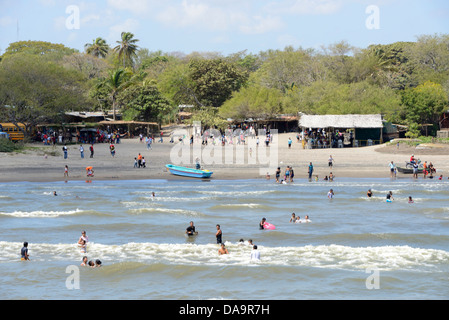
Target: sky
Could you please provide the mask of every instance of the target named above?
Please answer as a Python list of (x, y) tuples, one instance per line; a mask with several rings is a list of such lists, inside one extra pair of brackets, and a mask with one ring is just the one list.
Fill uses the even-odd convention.
[(91, 43), (96, 37), (103, 37), (113, 48), (123, 31), (132, 32), (139, 41), (138, 46), (153, 51), (192, 53), (197, 52), (218, 52), (224, 55), (244, 51), (255, 54), (270, 49), (283, 49), (287, 46), (318, 49), (342, 41), (359, 48), (365, 48), (372, 44), (386, 44), (398, 41), (416, 41), (417, 36), (449, 33), (449, 1), (445, 0), (250, 0), (102, 0), (95, 1), (56, 0), (0, 0), (0, 55), (13, 42), (27, 40), (45, 41), (62, 44), (83, 52), (85, 43)]

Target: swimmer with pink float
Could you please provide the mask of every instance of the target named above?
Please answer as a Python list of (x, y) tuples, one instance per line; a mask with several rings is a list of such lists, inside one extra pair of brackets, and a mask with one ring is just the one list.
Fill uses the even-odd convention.
[(274, 225), (267, 222), (266, 223), (266, 218), (262, 218), (261, 222), (259, 224), (259, 229), (262, 230), (266, 229), (269, 230), (274, 230), (275, 228), (275, 226)]

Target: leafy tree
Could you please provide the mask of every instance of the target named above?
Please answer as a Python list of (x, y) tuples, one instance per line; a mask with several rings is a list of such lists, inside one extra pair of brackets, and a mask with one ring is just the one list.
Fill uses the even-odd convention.
[(123, 68), (134, 65), (133, 60), (136, 56), (138, 50), (139, 50), (136, 44), (139, 40), (134, 38), (134, 34), (129, 32), (121, 32), (121, 40), (116, 42), (119, 44), (114, 48), (114, 52), (118, 54), (118, 58), (123, 60)]
[(405, 119), (408, 124), (415, 124), (422, 125), (431, 123), (438, 123), (439, 118), (442, 113), (448, 109), (448, 96), (441, 85), (427, 80), (426, 82), (414, 88), (407, 89), (402, 92), (402, 103), (405, 109)]
[(387, 118), (399, 111), (401, 102), (400, 97), (393, 89), (383, 88), (363, 82), (348, 84), (340, 84), (336, 82), (317, 82), (301, 90), (292, 91), (284, 103), (292, 109), (295, 104), (300, 112), (312, 114), (369, 114), (380, 113), (385, 114)]
[(56, 44), (48, 42), (42, 41), (20, 41), (11, 43), (5, 51), (0, 60), (8, 59), (7, 58), (19, 53), (26, 53), (38, 56), (43, 57), (50, 61), (59, 61), (63, 56), (72, 54), (78, 52), (77, 50), (66, 47), (61, 44)]
[(178, 61), (175, 62), (168, 65), (157, 77), (157, 84), (159, 89), (164, 96), (172, 102), (170, 103), (177, 105), (184, 104), (188, 104), (200, 106), (202, 105), (194, 89), (194, 83), (190, 76), (190, 70), (188, 64)]
[(92, 43), (86, 43), (84, 47), (87, 54), (93, 55), (95, 57), (100, 58), (104, 58), (106, 57), (108, 53), (110, 48), (106, 41), (100, 37), (99, 37), (95, 39), (94, 39)]
[(125, 89), (131, 84), (130, 79), (132, 74), (129, 70), (120, 68), (110, 71), (108, 77), (102, 79), (97, 82), (97, 86), (96, 88), (98, 91), (107, 92), (110, 99), (113, 111), (113, 120), (116, 120), (116, 113), (118, 105), (117, 100), (119, 93)]
[(269, 88), (255, 85), (253, 86), (244, 87), (239, 91), (234, 93), (232, 98), (226, 101), (220, 109), (219, 113), (222, 117), (243, 120), (249, 118), (258, 118), (269, 119), (278, 114), (283, 113), (282, 101), (283, 99), (282, 93), (278, 90), (273, 88)]
[(87, 80), (98, 78), (106, 75), (108, 70), (110, 67), (108, 63), (104, 59), (98, 58), (92, 55), (81, 53), (76, 53), (64, 56), (61, 62), (63, 66), (69, 69), (73, 69), (79, 72), (84, 75)]
[(123, 111), (125, 119), (129, 120), (150, 121), (156, 121), (161, 124), (163, 120), (173, 117), (173, 112), (176, 108), (172, 107), (167, 99), (162, 96), (154, 82), (147, 80), (145, 80), (130, 86), (118, 95), (118, 100), (123, 102), (124, 107)]
[(210, 60), (204, 59), (193, 59), (189, 64), (189, 77), (192, 81), (193, 87), (192, 89), (200, 105), (205, 106), (219, 107), (231, 96), (232, 92), (236, 91), (245, 84), (248, 77), (247, 72), (243, 71), (234, 64), (221, 58), (220, 58)]
[(89, 101), (86, 94), (87, 90), (83, 75), (73, 70), (68, 70), (53, 62), (49, 62), (45, 58), (24, 53), (18, 53), (3, 61), (0, 65), (0, 116), (5, 122), (24, 123), (29, 127), (42, 123), (62, 122), (64, 113), (70, 110), (80, 110), (89, 107)]
[(322, 61), (315, 56), (313, 51), (300, 49), (295, 50), (291, 47), (287, 47), (283, 51), (273, 50), (262, 54), (264, 60), (262, 65), (255, 73), (254, 78), (258, 84), (270, 88), (274, 88), (279, 90), (284, 93), (294, 87), (308, 86), (314, 82), (325, 78), (326, 71)]

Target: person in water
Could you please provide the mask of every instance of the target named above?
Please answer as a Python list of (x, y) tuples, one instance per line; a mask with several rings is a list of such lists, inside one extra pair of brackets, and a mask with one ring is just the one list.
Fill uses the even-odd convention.
[(222, 242), (222, 231), (219, 224), (217, 224), (216, 227), (217, 230), (216, 235), (217, 244), (221, 244)]
[(229, 254), (228, 250), (227, 249), (223, 243), (221, 243), (221, 246), (219, 250), (218, 251), (219, 254), (221, 255), (225, 254)]
[(333, 189), (330, 189), (330, 190), (327, 195), (328, 198), (331, 199), (335, 196), (334, 195)]
[(262, 218), (261, 222), (259, 224), (259, 229), (261, 230), (266, 229), (264, 227), (265, 221), (266, 223), (266, 218)]
[(289, 222), (291, 223), (294, 222), (292, 223), (296, 222), (296, 218), (295, 213), (292, 213), (291, 218)]
[(255, 260), (259, 261), (260, 259), (260, 252), (256, 249), (258, 249), (256, 244), (255, 246), (254, 244), (253, 249), (251, 253), (251, 260)]
[(411, 196), (409, 196), (408, 201), (408, 203), (414, 203), (414, 202)]
[(386, 196), (386, 201), (388, 202), (390, 202), (395, 199), (393, 197), (392, 191), (389, 191)]
[(29, 259), (28, 250), (28, 242), (24, 242), (23, 245), (22, 249), (21, 250), (21, 260), (31, 260)]
[(87, 266), (88, 262), (88, 260), (87, 256), (84, 256), (82, 260), (81, 266)]
[(198, 233), (197, 231), (196, 233), (195, 227), (193, 221), (190, 221), (190, 225), (186, 228), (186, 234), (189, 236), (197, 235)]
[(371, 198), (373, 194), (370, 188), (367, 192), (367, 196), (370, 198)]
[(87, 250), (88, 236), (86, 235), (86, 231), (83, 230), (81, 235), (78, 241), (78, 244), (82, 251), (83, 252), (85, 253)]

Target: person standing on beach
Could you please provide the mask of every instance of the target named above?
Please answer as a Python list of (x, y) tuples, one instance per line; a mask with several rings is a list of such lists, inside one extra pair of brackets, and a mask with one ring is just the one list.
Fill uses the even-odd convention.
[(91, 144), (90, 149), (90, 158), (93, 158), (94, 154), (94, 151), (93, 144)]
[(413, 165), (413, 178), (417, 179), (418, 177), (418, 169), (419, 167), (417, 162), (414, 162)]
[(289, 136), (288, 141), (288, 148), (291, 149), (292, 141), (292, 140)]
[(110, 152), (113, 158), (115, 155), (115, 147), (113, 143), (111, 143), (109, 148), (110, 150)]
[(64, 177), (68, 177), (69, 176), (68, 171), (68, 167), (69, 166), (65, 165), (64, 172)]
[(217, 223), (216, 228), (217, 229), (216, 236), (217, 244), (221, 244), (222, 242), (222, 230), (220, 229), (220, 225), (218, 224)]
[(142, 166), (142, 156), (139, 152), (137, 159), (138, 163), (138, 168), (141, 168)]
[(395, 170), (395, 166), (392, 160), (389, 165), (390, 169), (390, 177), (393, 178), (394, 176)]
[(66, 145), (64, 143), (64, 146), (62, 148), (64, 155), (64, 159), (67, 159), (68, 154), (68, 150)]
[(328, 165), (331, 169), (333, 166), (334, 159), (333, 159), (331, 154), (328, 160)]
[(83, 159), (84, 157), (84, 149), (82, 145), (80, 145), (79, 149), (81, 158)]
[(313, 173), (313, 169), (314, 170), (312, 162), (311, 161), (308, 167), (308, 177), (310, 181)]

